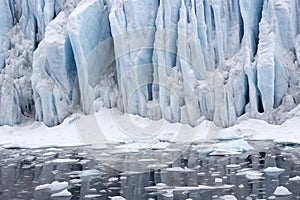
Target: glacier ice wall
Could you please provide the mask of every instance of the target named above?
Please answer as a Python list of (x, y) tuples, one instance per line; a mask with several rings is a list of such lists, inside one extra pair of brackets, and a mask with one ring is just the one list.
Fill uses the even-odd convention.
[(79, 109), (88, 114), (94, 112), (99, 104), (108, 108), (117, 107), (124, 112), (136, 114), (156, 120), (164, 118), (172, 122), (178, 122), (196, 125), (204, 119), (212, 120), (219, 126), (226, 127), (234, 124), (240, 116), (245, 115), (266, 120), (270, 123), (283, 123), (287, 117), (292, 117), (292, 111), (300, 102), (299, 74), (300, 58), (300, 3), (296, 0), (232, 0), (224, 1), (202, 0), (48, 0), (2, 0), (0, 4), (1, 13), (4, 13), (0, 20), (0, 90), (0, 125), (21, 123), (23, 118), (32, 117), (50, 126), (59, 124), (69, 115)]
[(116, 92), (117, 88), (116, 81), (116, 72), (114, 50), (113, 41), (111, 35), (110, 23), (108, 18), (109, 12), (108, 6), (109, 2), (94, 0), (85, 0), (81, 2), (70, 16), (68, 20), (67, 30), (74, 53), (74, 58), (76, 62), (78, 83), (79, 81), (80, 96), (79, 96), (82, 109), (86, 114), (90, 113), (94, 110), (93, 106), (93, 102), (96, 98), (101, 99), (106, 107), (114, 107), (117, 105), (118, 93)]
[(66, 14), (63, 10), (54, 20), (50, 22), (46, 29), (45, 39), (39, 44), (39, 48), (34, 53), (33, 62), (32, 85), (36, 111), (35, 115), (37, 120), (46, 122), (44, 124), (51, 125), (61, 123), (66, 116), (72, 113), (72, 103), (74, 88), (76, 77), (76, 67), (73, 53), (69, 37), (66, 37)]

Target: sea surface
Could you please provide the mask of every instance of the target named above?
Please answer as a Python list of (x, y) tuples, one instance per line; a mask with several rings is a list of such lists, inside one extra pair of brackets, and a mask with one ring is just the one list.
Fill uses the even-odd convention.
[[(253, 151), (240, 153), (234, 152), (210, 151), (210, 146), (223, 141), (203, 141), (187, 145), (186, 149), (182, 151), (182, 144), (173, 143), (166, 149), (144, 149), (124, 151), (118, 148), (118, 144), (112, 143), (102, 147), (85, 146), (77, 147), (55, 147), (39, 149), (0, 148), (0, 200), (6, 200), (29, 199), (44, 200), (109, 199), (120, 200), (124, 199), (131, 200), (170, 200), (201, 199), (205, 200), (216, 199), (282, 199), (287, 200), (300, 199), (300, 180), (293, 177), (300, 176), (300, 146), (293, 144), (277, 144), (272, 141), (247, 141), (254, 147)], [(280, 186), (284, 187), (291, 193), (284, 195), (274, 195), (275, 189)]]

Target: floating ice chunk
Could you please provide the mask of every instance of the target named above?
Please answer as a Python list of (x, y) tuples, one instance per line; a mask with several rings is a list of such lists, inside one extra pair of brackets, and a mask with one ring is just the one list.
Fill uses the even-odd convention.
[(150, 148), (155, 149), (165, 149), (171, 144), (167, 142), (159, 142), (155, 144)]
[(166, 171), (171, 172), (193, 172), (193, 170), (188, 168), (175, 167), (173, 168), (167, 168)]
[(231, 195), (224, 195), (226, 196), (221, 196), (220, 199), (225, 200), (237, 200), (237, 198), (235, 196)]
[(216, 149), (218, 150), (214, 150), (214, 151), (208, 154), (211, 156), (221, 156), (232, 155), (236, 155), (241, 154), (240, 152), (232, 151), (230, 151), (222, 149)]
[(39, 190), (50, 189), (52, 191), (60, 191), (66, 189), (68, 186), (68, 182), (61, 182), (55, 181), (50, 184), (46, 184), (42, 185), (36, 187), (35, 190)]
[(245, 177), (250, 180), (255, 180), (264, 179), (264, 177), (261, 177), (263, 176), (259, 173), (247, 173)]
[(53, 156), (57, 154), (58, 153), (53, 152), (49, 151), (51, 152), (47, 152), (42, 155), (44, 156)]
[(60, 152), (64, 151), (62, 150), (64, 149), (53, 148), (49, 148), (45, 150), (49, 151)]
[(82, 180), (80, 179), (73, 179), (69, 181), (71, 184), (81, 184)]
[(76, 159), (56, 159), (54, 160), (49, 161), (46, 163), (58, 164), (67, 163), (71, 164), (72, 163), (76, 163), (80, 161)]
[(126, 200), (124, 197), (120, 196), (115, 196), (113, 197), (109, 197), (109, 199), (114, 200)]
[(117, 177), (111, 177), (111, 179), (110, 177), (108, 181), (111, 182), (115, 182), (119, 180)]
[(255, 180), (264, 179), (264, 177), (262, 177), (263, 175), (264, 174), (258, 171), (251, 170), (245, 169), (242, 170), (241, 170), (235, 175), (240, 176), (244, 176), (248, 179), (251, 180)]
[(154, 186), (152, 186), (146, 187), (147, 192), (148, 191), (156, 191), (170, 188), (170, 186), (165, 185), (167, 184), (161, 183), (159, 183)]
[(217, 137), (218, 140), (234, 140), (241, 139), (241, 136), (233, 130), (229, 130), (231, 131), (224, 129), (222, 130), (221, 131), (221, 132)]
[(225, 166), (228, 168), (241, 168), (241, 165), (237, 164), (230, 164)]
[(97, 191), (97, 189), (95, 188), (93, 188), (88, 190), (90, 191), (88, 192), (92, 193), (96, 193)]
[(161, 195), (167, 198), (173, 198), (174, 196), (172, 192), (172, 190), (166, 190), (166, 193), (164, 193)]
[(87, 194), (89, 195), (85, 195), (84, 198), (85, 199), (96, 199), (101, 197), (101, 195), (97, 194)]
[(223, 182), (222, 178), (215, 178), (215, 183), (222, 183)]
[(287, 196), (292, 194), (287, 188), (283, 186), (279, 186), (279, 188), (278, 186), (274, 192), (274, 195), (279, 196)]
[(51, 197), (68, 197), (72, 195), (67, 189), (66, 189), (62, 191), (57, 193), (52, 194)]
[(229, 151), (238, 152), (245, 152), (253, 150), (254, 148), (245, 141), (243, 140), (233, 140), (235, 141), (224, 142), (216, 144), (216, 149), (220, 149)]
[(167, 187), (169, 186), (164, 187), (160, 187), (160, 188), (156, 186), (152, 186), (144, 188), (148, 191), (157, 191), (163, 195), (167, 195), (169, 197), (173, 197), (173, 192), (176, 191), (192, 191), (209, 190), (213, 190), (226, 189), (230, 189), (235, 187), (234, 185), (230, 185), (224, 184), (226, 185), (211, 186), (203, 185), (193, 186), (189, 186), (183, 187), (185, 186), (179, 187)]
[(285, 169), (274, 167), (269, 167), (265, 169), (262, 171), (268, 174), (277, 173), (275, 174), (282, 173), (286, 170)]
[(192, 150), (195, 151), (199, 152), (202, 151), (203, 147), (202, 145), (197, 145), (193, 147)]
[(158, 183), (157, 182), (156, 187), (161, 188), (163, 188), (167, 186), (165, 183)]
[(289, 179), (289, 181), (296, 182), (300, 182), (300, 176), (296, 176), (294, 177)]
[(100, 175), (101, 173), (100, 171), (95, 169), (90, 169), (92, 170), (75, 171), (68, 173), (68, 175), (77, 175), (82, 178), (87, 177)]

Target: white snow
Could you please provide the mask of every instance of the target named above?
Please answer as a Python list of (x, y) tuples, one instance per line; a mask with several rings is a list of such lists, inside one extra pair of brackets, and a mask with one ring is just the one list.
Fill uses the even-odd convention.
[(82, 145), (80, 137), (78, 137), (76, 128), (75, 124), (72, 125), (68, 124), (68, 120), (65, 120), (63, 124), (52, 128), (50, 128), (39, 122), (35, 122), (29, 125), (15, 126), (11, 127), (7, 126), (0, 127), (1, 136), (2, 138), (0, 142), (4, 147), (14, 146), (34, 148), (54, 146), (71, 146)]
[(217, 137), (218, 140), (232, 140), (241, 139), (241, 136), (235, 131), (228, 130), (230, 131), (226, 130), (228, 129), (224, 129), (222, 130), (221, 130), (219, 135)]
[(285, 196), (293, 194), (287, 189), (287, 188), (283, 186), (279, 186), (279, 188), (278, 186), (274, 192), (274, 195), (279, 196)]
[[(297, 116), (293, 118), (288, 120), (284, 123), (281, 125), (272, 125), (262, 120), (253, 119), (249, 119), (243, 120), (238, 124), (233, 126), (226, 129), (228, 131), (235, 131), (237, 132), (244, 138), (259, 140), (267, 140), (272, 139), (276, 142), (281, 143), (300, 143), (300, 136), (299, 132), (300, 124), (300, 118), (297, 114)], [(299, 113), (300, 113), (298, 110), (297, 113)]]
[[(123, 115), (114, 109), (111, 110), (103, 108), (94, 115), (85, 116), (77, 114), (66, 119), (61, 125), (50, 128), (39, 122), (20, 126), (4, 126), (0, 127), (1, 138), (0, 143), (1, 147), (25, 147), (32, 148), (60, 146), (75, 146), (87, 144), (104, 144), (108, 142), (125, 142), (129, 144), (119, 145), (119, 148), (124, 151), (133, 150), (137, 150), (143, 148), (166, 148), (169, 142), (159, 142), (159, 139), (163, 138), (172, 142), (184, 142), (199, 141), (207, 139), (216, 138), (225, 130), (225, 132), (233, 132), (238, 133), (243, 139), (228, 141), (224, 141), (212, 147), (214, 150), (212, 154), (234, 154), (240, 151), (247, 151), (253, 149), (244, 139), (256, 139), (260, 140), (273, 139), (277, 142), (285, 142), (300, 143), (300, 135), (297, 133), (300, 128), (300, 118), (296, 117), (287, 121), (282, 125), (271, 125), (261, 120), (247, 119), (232, 127), (225, 129), (218, 129), (210, 122), (204, 121), (199, 125), (193, 128), (187, 125), (183, 125), (176, 123), (172, 124), (164, 120), (157, 121), (153, 121), (150, 127), (138, 129), (133, 125), (128, 125), (131, 119), (128, 114)], [(60, 149), (55, 148), (49, 148), (49, 152), (55, 152)], [(78, 118), (76, 122), (72, 122), (74, 118)], [(201, 152), (203, 147), (199, 146)]]

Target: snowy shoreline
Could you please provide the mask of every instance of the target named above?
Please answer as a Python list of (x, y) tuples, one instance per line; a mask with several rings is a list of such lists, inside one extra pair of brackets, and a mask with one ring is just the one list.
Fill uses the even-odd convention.
[[(221, 129), (215, 126), (212, 122), (204, 121), (199, 125), (194, 127), (177, 123), (170, 123), (164, 120), (154, 121), (137, 116), (128, 114), (121, 114), (115, 109), (108, 110), (104, 108), (95, 114), (86, 116), (79, 114), (75, 114), (69, 117), (60, 125), (50, 128), (40, 122), (33, 122), (32, 124), (13, 126), (4, 126), (0, 127), (1, 138), (0, 143), (0, 147), (7, 148), (35, 148), (58, 147), (66, 147), (88, 145), (92, 144), (103, 145), (107, 143), (117, 143), (124, 144), (122, 148), (135, 149), (151, 147), (156, 148), (165, 148), (171, 142), (192, 142), (218, 139), (223, 140), (239, 139), (244, 140), (273, 140), (277, 143), (294, 144), (300, 144), (300, 117), (295, 117), (288, 120), (282, 125), (271, 125), (262, 120), (252, 119), (245, 119), (238, 124), (229, 128)], [(96, 134), (96, 132), (101, 132), (101, 134)]]

